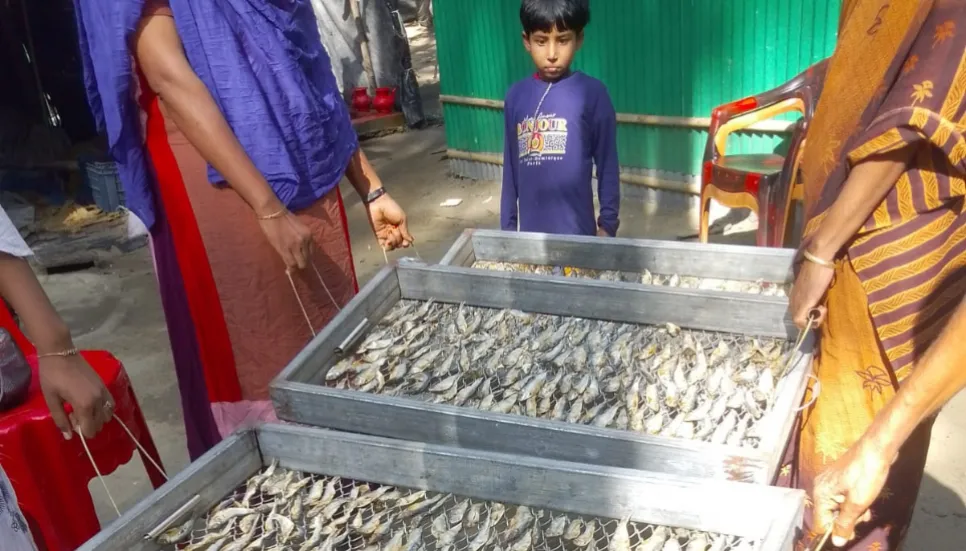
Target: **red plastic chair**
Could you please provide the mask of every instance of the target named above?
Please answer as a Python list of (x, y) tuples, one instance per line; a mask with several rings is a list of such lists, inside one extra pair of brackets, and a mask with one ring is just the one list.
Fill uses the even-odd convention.
[[(17, 495), (18, 502), (41, 551), (74, 551), (101, 529), (87, 485), (96, 475), (77, 434), (67, 442), (52, 421), (40, 389), (35, 349), (18, 328), (8, 310), (0, 303), (0, 326), (8, 330), (34, 370), (29, 396), (25, 403), (15, 409), (0, 414), (0, 462)], [(83, 351), (83, 356), (103, 380), (116, 402), (115, 415), (121, 419), (154, 462), (161, 467), (161, 461), (123, 365), (107, 351)], [(99, 470), (105, 476), (132, 459), (136, 447), (122, 426), (114, 419), (94, 438), (86, 441)], [(152, 485), (158, 489), (165, 481), (164, 475), (149, 465), (149, 460), (140, 452)]]
[[(825, 77), (827, 60), (823, 60), (778, 88), (715, 108), (713, 112), (702, 172), (699, 232), (699, 239), (703, 244), (708, 241), (709, 212), (711, 199), (731, 208), (747, 208), (757, 212), (759, 221), (756, 242), (758, 246), (782, 247), (788, 240), (788, 223), (792, 200), (801, 200), (801, 189), (798, 176), (799, 163), (808, 127), (814, 113)], [(727, 138), (730, 134), (781, 114), (794, 111), (800, 112), (802, 117), (793, 128), (792, 140), (787, 155), (765, 154), (726, 155)]]

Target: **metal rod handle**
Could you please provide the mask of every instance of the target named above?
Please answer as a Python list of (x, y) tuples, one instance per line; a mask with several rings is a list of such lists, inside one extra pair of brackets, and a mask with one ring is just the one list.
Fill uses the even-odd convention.
[(145, 540), (153, 540), (171, 527), (177, 521), (184, 517), (185, 513), (193, 509), (200, 502), (201, 498), (197, 493), (188, 501), (150, 531), (144, 537)]
[(368, 318), (364, 318), (339, 346), (336, 347), (336, 354), (342, 356), (354, 346), (356, 342), (366, 330), (368, 325)]

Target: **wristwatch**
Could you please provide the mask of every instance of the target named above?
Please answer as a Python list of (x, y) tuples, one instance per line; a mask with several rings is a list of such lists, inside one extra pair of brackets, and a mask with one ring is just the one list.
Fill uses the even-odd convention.
[(386, 187), (380, 187), (380, 188), (372, 191), (367, 195), (364, 201), (365, 205), (369, 205), (370, 204), (387, 193)]

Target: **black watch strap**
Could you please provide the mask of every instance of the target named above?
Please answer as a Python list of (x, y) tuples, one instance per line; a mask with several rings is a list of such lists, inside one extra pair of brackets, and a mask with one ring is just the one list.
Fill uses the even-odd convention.
[(387, 193), (386, 187), (380, 187), (380, 188), (372, 191), (367, 195), (364, 202), (367, 206)]

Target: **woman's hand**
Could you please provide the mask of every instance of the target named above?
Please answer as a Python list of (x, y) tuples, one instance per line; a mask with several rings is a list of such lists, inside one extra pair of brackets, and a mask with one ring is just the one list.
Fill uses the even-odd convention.
[(596, 235), (599, 237), (611, 237), (609, 233), (604, 229), (602, 227), (598, 227), (598, 229)]
[(854, 537), (855, 528), (857, 524), (871, 520), (869, 509), (881, 492), (886, 481), (893, 458), (885, 456), (881, 448), (860, 440), (841, 457), (816, 478), (812, 499), (814, 514), (814, 525), (818, 531), (823, 532), (834, 523), (832, 542), (836, 547), (842, 547)]
[(308, 264), (311, 252), (312, 234), (308, 227), (304, 224), (293, 214), (286, 211), (284, 215), (275, 218), (263, 219), (259, 220), (260, 225), (268, 241), (281, 257), (288, 270), (299, 269), (304, 269)]
[[(39, 359), (40, 386), (53, 420), (66, 439), (71, 437), (72, 429), (80, 430), (84, 438), (91, 438), (99, 432), (104, 424), (112, 419), (114, 411), (114, 402), (109, 392), (100, 378), (80, 355), (73, 356), (50, 356)], [(69, 416), (64, 409), (64, 403), (70, 404), (73, 411)]]
[(806, 260), (801, 263), (789, 299), (789, 309), (793, 321), (801, 330), (809, 324), (809, 314), (811, 310), (817, 308), (820, 313), (817, 323), (821, 323), (825, 315), (825, 307), (822, 303), (826, 293), (831, 284), (834, 274), (834, 268), (823, 266)]
[(386, 251), (390, 251), (400, 247), (408, 247), (415, 241), (408, 229), (406, 214), (400, 206), (387, 194), (384, 194), (366, 206), (367, 212), (372, 229), (381, 247)]

